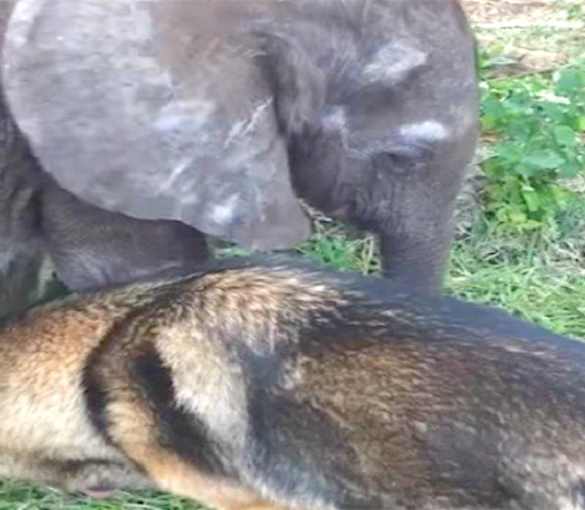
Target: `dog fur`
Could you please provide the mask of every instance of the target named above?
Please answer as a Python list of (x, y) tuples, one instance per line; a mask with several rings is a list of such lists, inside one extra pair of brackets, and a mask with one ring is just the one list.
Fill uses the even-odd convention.
[(257, 260), (241, 258), (220, 262), (190, 277), (146, 282), (71, 297), (33, 310), (0, 331), (0, 476), (36, 481), (90, 494), (116, 489), (150, 487), (190, 497), (212, 507), (225, 510), (248, 509), (539, 510), (584, 509), (585, 346), (498, 311), (449, 298), (425, 298), (396, 287), (387, 280), (335, 272), (278, 258)]

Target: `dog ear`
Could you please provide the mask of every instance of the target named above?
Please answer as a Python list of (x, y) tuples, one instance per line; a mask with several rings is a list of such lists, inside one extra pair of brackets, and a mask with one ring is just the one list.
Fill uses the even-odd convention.
[(277, 116), (282, 129), (286, 134), (293, 134), (301, 132), (303, 128), (315, 122), (325, 102), (325, 96), (326, 90), (324, 73), (316, 66), (305, 49), (296, 41), (292, 37), (267, 31), (261, 31), (255, 33), (260, 43), (260, 53), (257, 57), (273, 89)]

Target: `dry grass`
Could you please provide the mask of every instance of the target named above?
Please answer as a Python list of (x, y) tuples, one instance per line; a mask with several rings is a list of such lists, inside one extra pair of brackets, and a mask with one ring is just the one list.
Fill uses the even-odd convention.
[(567, 14), (565, 9), (559, 9), (559, 2), (556, 0), (540, 0), (536, 1), (516, 0), (462, 0), (462, 3), (469, 17), (475, 25), (485, 25), (500, 24), (524, 26), (533, 26), (545, 23), (555, 23), (567, 21)]
[(485, 47), (498, 46), (507, 57), (517, 60), (519, 67), (526, 71), (537, 71), (550, 70), (566, 63), (571, 59), (585, 53), (585, 15), (577, 13), (579, 8), (584, 6), (581, 0), (462, 0), (465, 9), (475, 29), (480, 44)]

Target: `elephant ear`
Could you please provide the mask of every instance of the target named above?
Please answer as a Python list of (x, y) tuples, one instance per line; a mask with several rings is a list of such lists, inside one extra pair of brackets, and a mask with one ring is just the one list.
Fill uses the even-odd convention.
[(298, 41), (298, 33), (296, 38), (285, 32), (280, 33), (272, 28), (264, 28), (255, 30), (255, 35), (260, 43), (261, 51), (258, 56), (258, 60), (265, 73), (269, 78), (275, 92), (277, 113), (281, 126), (287, 134), (297, 134), (302, 132), (304, 127), (319, 123), (319, 116), (325, 102), (325, 77), (322, 71), (317, 68), (305, 50)]
[[(294, 193), (290, 179), (285, 139), (280, 135), (272, 89), (255, 62), (221, 49), (208, 50), (217, 39), (203, 10), (213, 8), (213, 2), (202, 4), (194, 17), (191, 1), (167, 0), (163, 2), (84, 0), (19, 0), (9, 22), (4, 49), (3, 76), (7, 99), (16, 121), (27, 137), (44, 167), (62, 187), (91, 204), (137, 218), (179, 220), (207, 233), (251, 249), (282, 249), (308, 238), (311, 226)], [(192, 48), (192, 30), (209, 36), (209, 45), (199, 38)]]

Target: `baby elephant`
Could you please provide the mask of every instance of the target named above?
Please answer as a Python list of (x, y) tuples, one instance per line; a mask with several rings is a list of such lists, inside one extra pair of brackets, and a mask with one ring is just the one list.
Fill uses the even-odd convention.
[[(224, 0), (202, 1), (166, 0), (118, 2), (98, 0), (17, 0), (8, 24), (4, 45), (3, 89), (20, 130), (27, 136), (44, 169), (65, 190), (89, 205), (137, 219), (177, 220), (197, 230), (251, 250), (287, 250), (310, 235), (310, 221), (300, 206), (299, 198), (331, 216), (376, 233), (380, 237), (384, 273), (429, 294), (440, 290), (452, 239), (453, 207), (478, 137), (478, 93), (473, 35), (458, 0)], [(134, 269), (153, 278), (157, 266), (139, 258), (125, 264), (127, 244), (116, 245), (111, 258), (103, 257), (100, 244), (87, 243), (77, 256), (85, 263), (98, 260), (109, 281)], [(95, 270), (85, 277), (95, 287), (108, 283)], [(114, 225), (120, 216), (112, 215), (105, 219)]]
[(193, 276), (90, 293), (38, 308), (0, 332), (0, 473), (100, 495), (120, 487), (152, 487), (191, 497), (217, 509), (394, 510), (546, 510), (585, 509), (585, 346), (514, 318), (502, 312), (448, 298), (429, 298), (404, 291), (385, 280), (338, 273), (276, 260), (237, 259), (225, 261)]

